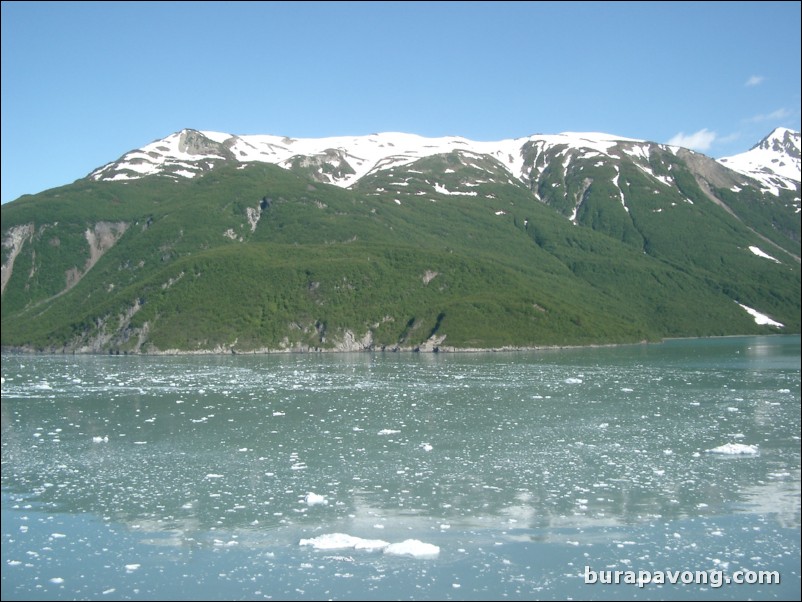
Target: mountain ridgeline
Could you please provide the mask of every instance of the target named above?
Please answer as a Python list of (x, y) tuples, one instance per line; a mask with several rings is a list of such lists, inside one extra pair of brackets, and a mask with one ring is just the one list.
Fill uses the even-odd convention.
[(543, 135), (491, 143), (387, 133), (353, 138), (295, 139), (184, 130), (129, 153), (72, 184), (23, 197), (2, 207), (2, 346), (5, 351), (124, 353), (234, 353), (322, 350), (456, 350), (620, 343), (679, 337), (800, 332), (800, 133), (777, 129), (748, 153), (717, 161), (686, 149), (594, 133)]

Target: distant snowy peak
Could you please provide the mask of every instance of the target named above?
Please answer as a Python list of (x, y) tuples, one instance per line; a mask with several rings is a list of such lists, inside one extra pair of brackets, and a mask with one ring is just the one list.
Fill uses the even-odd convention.
[(226, 145), (215, 139), (194, 130), (182, 130), (163, 139), (155, 141), (141, 148), (128, 152), (119, 159), (94, 171), (89, 175), (90, 179), (112, 181), (137, 179), (145, 176), (161, 174), (191, 178), (233, 158), (230, 152), (226, 150)]
[(565, 133), (489, 142), (472, 141), (461, 137), (428, 138), (412, 134), (388, 132), (361, 136), (298, 139), (271, 135), (235, 135), (217, 132), (186, 129), (125, 154), (119, 159), (92, 172), (89, 177), (95, 180), (129, 180), (157, 174), (178, 177), (190, 178), (208, 171), (223, 162), (262, 162), (275, 164), (287, 169), (304, 169), (320, 181), (348, 188), (368, 174), (415, 162), (429, 156), (459, 152), (493, 157), (506, 168), (515, 179), (526, 180), (531, 170), (524, 164), (533, 146), (539, 152), (557, 148), (574, 156), (610, 156), (633, 152), (648, 155), (648, 151), (631, 149), (650, 144), (643, 141), (597, 133)]
[(780, 188), (795, 190), (799, 188), (802, 177), (802, 164), (800, 160), (800, 133), (784, 128), (777, 128), (767, 136), (749, 151), (736, 155), (719, 159), (720, 163), (733, 170), (742, 173), (759, 181), (770, 190), (777, 194)]

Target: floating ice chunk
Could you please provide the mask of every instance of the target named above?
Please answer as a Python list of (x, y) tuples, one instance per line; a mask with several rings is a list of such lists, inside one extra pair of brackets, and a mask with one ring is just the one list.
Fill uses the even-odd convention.
[(141, 565), (139, 564), (126, 564), (125, 567), (127, 573), (131, 573), (139, 569)]
[(384, 549), (390, 545), (389, 542), (376, 539), (365, 539), (341, 533), (326, 534), (310, 539), (301, 539), (298, 545), (305, 546), (311, 546), (316, 549), (325, 550), (345, 549), (352, 548), (358, 550), (375, 551)]
[(388, 435), (397, 434), (401, 432), (400, 430), (384, 429), (383, 429), (377, 433), (380, 435)]
[(53, 577), (55, 578), (51, 578), (50, 581), (51, 583), (59, 585), (64, 583), (64, 579), (59, 577)]
[(432, 451), (433, 447), (431, 444), (427, 443), (423, 443), (419, 446), (425, 451)]
[(384, 553), (389, 555), (410, 556), (417, 558), (433, 558), (438, 556), (440, 551), (439, 547), (433, 544), (425, 543), (415, 539), (409, 539), (402, 542), (391, 544), (385, 548)]
[(107, 435), (102, 437), (100, 436), (93, 436), (92, 440), (94, 444), (95, 443), (103, 443), (108, 442), (108, 437)]
[(400, 556), (409, 556), (417, 558), (433, 558), (439, 555), (440, 550), (438, 546), (413, 539), (409, 539), (399, 543), (391, 543), (377, 539), (365, 539), (341, 533), (329, 533), (310, 539), (301, 539), (298, 545), (312, 547), (319, 550), (331, 550), (352, 548), (356, 550), (375, 551), (383, 550), (385, 554)]
[(328, 500), (324, 496), (317, 494), (313, 492), (309, 492), (306, 496), (305, 499), (307, 506), (324, 505), (328, 505)]
[(222, 478), (225, 476), (224, 475), (212, 473), (210, 473), (205, 476), (205, 479), (215, 479)]
[(218, 539), (214, 539), (213, 544), (214, 546), (223, 547), (232, 547), (238, 545), (238, 542), (235, 540), (230, 540), (226, 542), (222, 540)]
[(749, 445), (738, 443), (728, 443), (705, 451), (709, 453), (728, 455), (755, 455), (759, 454), (759, 449), (758, 445)]
[(567, 384), (580, 384), (584, 381), (580, 378), (570, 377), (563, 381)]

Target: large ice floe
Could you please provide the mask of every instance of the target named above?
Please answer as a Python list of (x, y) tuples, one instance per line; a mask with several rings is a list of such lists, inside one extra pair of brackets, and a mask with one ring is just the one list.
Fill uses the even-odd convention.
[(341, 533), (328, 533), (309, 539), (301, 539), (299, 545), (312, 547), (319, 550), (335, 550), (350, 549), (366, 551), (381, 551), (385, 554), (399, 556), (408, 556), (418, 558), (433, 558), (439, 555), (440, 550), (438, 546), (414, 539), (410, 539), (397, 543), (390, 543), (386, 541), (377, 539), (366, 539)]
[(759, 455), (759, 447), (756, 445), (750, 445), (738, 443), (727, 443), (720, 446), (707, 450), (707, 453), (726, 455)]

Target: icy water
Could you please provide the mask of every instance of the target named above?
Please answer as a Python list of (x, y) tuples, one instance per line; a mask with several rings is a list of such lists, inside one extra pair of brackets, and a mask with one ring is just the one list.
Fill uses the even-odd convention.
[[(350, 354), (201, 357), (122, 357), (2, 356), (2, 599), (679, 599), (800, 599), (800, 337), (781, 336), (672, 341), (659, 345), (512, 353), (452, 354)], [(649, 584), (605, 584), (602, 571), (689, 571), (708, 583)], [(777, 571), (781, 584), (726, 585), (722, 579), (757, 578), (759, 571)]]

